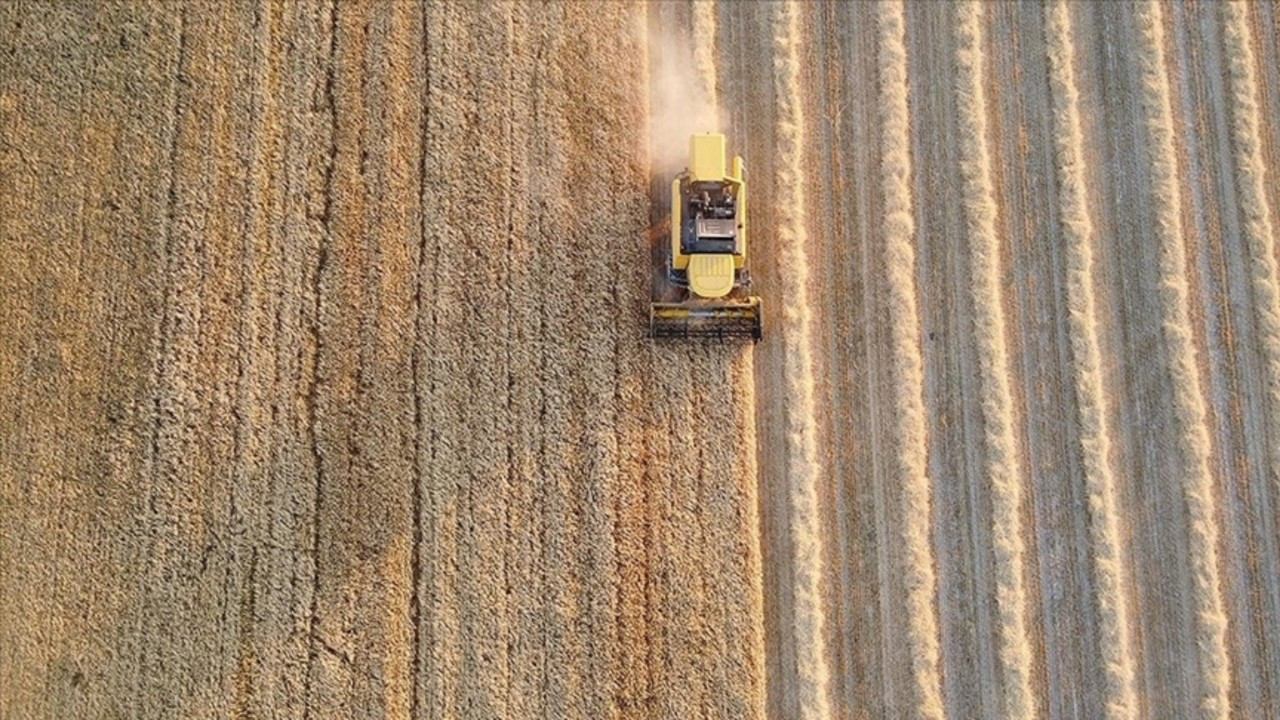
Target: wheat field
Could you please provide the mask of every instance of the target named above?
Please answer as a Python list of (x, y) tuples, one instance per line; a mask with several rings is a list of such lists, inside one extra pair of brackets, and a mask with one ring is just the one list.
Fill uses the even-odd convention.
[[(285, 0), (55, 2), (0, 2), (0, 718), (1104, 718), (1280, 717), (1280, 298), (1275, 213), (1280, 207), (1280, 6), (1272, 2), (876, 2)], [(690, 131), (721, 130), (748, 164), (752, 274), (765, 306), (765, 340), (757, 345), (656, 343), (646, 338), (653, 228), (660, 226)]]

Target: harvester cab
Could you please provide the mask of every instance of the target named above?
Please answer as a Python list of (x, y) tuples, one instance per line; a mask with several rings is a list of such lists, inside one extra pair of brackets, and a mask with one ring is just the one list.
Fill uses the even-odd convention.
[(654, 338), (748, 338), (758, 342), (762, 337), (762, 308), (760, 298), (750, 294), (750, 278), (747, 266), (747, 198), (742, 157), (734, 156), (731, 167), (726, 169), (726, 140), (723, 134), (709, 133), (691, 136), (689, 166), (672, 181), (670, 205), (670, 236), (657, 239), (665, 246), (654, 258), (661, 258), (662, 268), (655, 274), (653, 298), (650, 308), (650, 332)]

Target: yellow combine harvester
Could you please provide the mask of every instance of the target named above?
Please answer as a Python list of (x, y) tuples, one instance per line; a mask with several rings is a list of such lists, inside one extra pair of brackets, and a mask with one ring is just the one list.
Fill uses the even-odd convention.
[(723, 134), (709, 133), (691, 136), (689, 168), (675, 178), (671, 190), (670, 237), (665, 252), (654, 254), (663, 256), (663, 271), (656, 275), (650, 318), (651, 335), (656, 338), (680, 337), (749, 338), (758, 341), (762, 338), (762, 308), (760, 298), (749, 294), (750, 279), (747, 267), (747, 200), (743, 160), (735, 155), (730, 172), (726, 172), (726, 140)]

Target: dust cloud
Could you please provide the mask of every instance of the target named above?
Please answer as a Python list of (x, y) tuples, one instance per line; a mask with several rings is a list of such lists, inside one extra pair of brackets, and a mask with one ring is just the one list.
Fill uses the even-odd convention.
[[(671, 175), (687, 165), (689, 136), (701, 132), (718, 132), (723, 127), (716, 99), (716, 78), (713, 64), (696, 61), (696, 55), (714, 52), (714, 25), (697, 21), (695, 16), (692, 42), (673, 33), (649, 33), (648, 38), (651, 67), (651, 107), (652, 161), (654, 170)], [(700, 49), (690, 50), (690, 44)]]

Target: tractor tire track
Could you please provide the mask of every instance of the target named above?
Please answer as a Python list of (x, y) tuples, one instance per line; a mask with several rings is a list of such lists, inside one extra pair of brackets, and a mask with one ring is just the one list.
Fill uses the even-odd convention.
[(508, 598), (508, 683), (504, 689), (506, 710), (512, 717), (538, 717), (546, 714), (545, 677), (547, 656), (543, 644), (542, 616), (547, 576), (542, 563), (544, 531), (542, 501), (544, 480), (540, 452), (545, 425), (521, 420), (541, 417), (543, 388), (540, 375), (544, 338), (541, 308), (529, 300), (540, 291), (539, 274), (544, 270), (536, 248), (541, 239), (532, 172), (539, 154), (532, 142), (534, 134), (532, 94), (541, 79), (536, 71), (530, 72), (537, 54), (544, 51), (545, 14), (512, 12), (506, 18), (505, 77), (500, 80), (507, 90), (501, 121), (509, 144), (502, 148), (503, 186), (500, 192), (505, 204), (498, 235), (506, 240), (507, 273), (505, 286), (509, 339), (505, 348), (506, 426), (505, 459), (499, 462), (507, 474), (503, 551), (504, 591)]
[[(435, 560), (456, 575), (451, 593), (443, 594), (458, 628), (457, 645), (449, 648), (457, 685), (452, 699), (461, 710), (501, 717), (509, 713), (506, 689), (512, 681), (508, 639), (512, 632), (503, 547), (507, 541), (506, 510), (511, 492), (506, 468), (511, 431), (504, 421), (510, 388), (505, 346), (485, 341), (493, 337), (509, 337), (507, 293), (511, 259), (506, 250), (509, 159), (497, 150), (512, 141), (508, 122), (472, 123), (466, 120), (494, 107), (502, 107), (509, 96), (511, 8), (504, 5), (475, 23), (468, 22), (466, 8), (446, 4), (440, 27), (445, 38), (439, 59), (431, 62), (432, 78), (442, 89), (439, 105), (433, 107), (448, 145), (431, 159), (434, 176), (426, 183), (439, 189), (442, 221), (437, 223), (442, 304), (436, 321), (441, 337), (432, 354), (442, 362), (437, 379), (454, 397), (442, 408), (454, 415), (440, 426), (438, 445), (446, 454), (436, 456), (442, 470), (437, 488), (445, 497), (444, 531), (453, 541), (448, 554)], [(466, 61), (479, 53), (496, 61), (480, 65)], [(464, 128), (460, 133), (449, 133), (448, 128)]]

